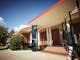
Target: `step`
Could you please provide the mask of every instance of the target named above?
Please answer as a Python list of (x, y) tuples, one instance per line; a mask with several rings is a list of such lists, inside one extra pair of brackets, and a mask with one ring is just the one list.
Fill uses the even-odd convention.
[(68, 52), (63, 48), (65, 47), (58, 47), (52, 46), (54, 47), (47, 47), (44, 49), (42, 50), (45, 52), (56, 54), (64, 55), (67, 56)]

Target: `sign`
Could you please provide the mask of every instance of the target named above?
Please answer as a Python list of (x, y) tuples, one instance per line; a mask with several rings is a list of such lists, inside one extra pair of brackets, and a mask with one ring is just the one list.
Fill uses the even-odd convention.
[(33, 25), (32, 28), (32, 38), (34, 39), (38, 38), (36, 37), (37, 29), (37, 25)]
[(38, 46), (38, 42), (37, 31), (37, 25), (32, 25), (32, 51), (37, 51), (38, 47), (36, 46)]

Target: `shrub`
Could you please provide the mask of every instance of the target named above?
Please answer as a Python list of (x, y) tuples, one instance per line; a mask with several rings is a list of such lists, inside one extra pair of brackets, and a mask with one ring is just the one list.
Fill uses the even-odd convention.
[(28, 43), (23, 43), (23, 49), (26, 50), (31, 50), (31, 48)]
[(21, 49), (21, 47), (23, 44), (23, 36), (17, 35), (16, 35), (12, 37), (10, 41), (10, 46), (8, 47), (12, 50), (17, 50)]

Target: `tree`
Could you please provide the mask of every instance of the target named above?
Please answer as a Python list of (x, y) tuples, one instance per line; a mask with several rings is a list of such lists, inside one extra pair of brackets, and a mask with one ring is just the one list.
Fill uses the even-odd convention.
[(9, 34), (10, 39), (11, 38), (15, 32), (13, 31), (15, 30), (11, 30)]
[(0, 45), (5, 45), (6, 43), (6, 42), (8, 35), (8, 29), (6, 27), (2, 26), (0, 26)]

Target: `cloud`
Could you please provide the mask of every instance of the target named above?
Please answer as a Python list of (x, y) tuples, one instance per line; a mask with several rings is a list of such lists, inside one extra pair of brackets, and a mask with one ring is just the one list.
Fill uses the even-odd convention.
[(14, 30), (17, 31), (17, 32), (23, 28), (30, 27), (30, 25), (25, 25), (21, 24), (18, 28), (17, 25)]
[(4, 24), (5, 23), (3, 18), (1, 16), (0, 18), (0, 24)]

